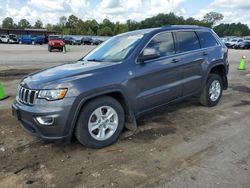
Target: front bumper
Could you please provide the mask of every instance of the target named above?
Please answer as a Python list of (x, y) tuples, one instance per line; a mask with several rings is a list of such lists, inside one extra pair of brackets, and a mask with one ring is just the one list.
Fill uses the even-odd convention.
[[(40, 138), (44, 140), (67, 140), (71, 137), (69, 129), (71, 125), (67, 124), (67, 121), (70, 115), (71, 107), (73, 103), (73, 98), (66, 98), (59, 101), (51, 101), (41, 100), (40, 105), (31, 106), (23, 104), (18, 101), (15, 101), (12, 106), (12, 114), (20, 121), (22, 126), (28, 133), (32, 135)], [(36, 117), (42, 117), (44, 116), (53, 116), (54, 120), (52, 125), (42, 125), (37, 121)]]

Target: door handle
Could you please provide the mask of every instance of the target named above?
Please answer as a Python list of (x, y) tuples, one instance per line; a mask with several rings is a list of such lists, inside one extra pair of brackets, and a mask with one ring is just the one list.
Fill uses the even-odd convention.
[(180, 59), (172, 59), (172, 62), (170, 63), (176, 63), (180, 61)]
[(203, 56), (207, 56), (209, 54), (207, 52), (203, 52)]

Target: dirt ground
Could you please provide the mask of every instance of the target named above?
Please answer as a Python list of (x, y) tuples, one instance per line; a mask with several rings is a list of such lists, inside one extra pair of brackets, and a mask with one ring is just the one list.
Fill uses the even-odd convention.
[[(125, 130), (118, 142), (107, 148), (97, 150), (85, 148), (74, 140), (71, 144), (55, 143), (46, 143), (29, 135), (21, 128), (19, 123), (11, 115), (10, 107), (15, 97), (17, 85), (22, 76), (34, 70), (76, 60), (84, 55), (94, 47), (88, 46), (72, 46), (67, 55), (57, 52), (49, 53), (46, 46), (10, 45), (0, 44), (0, 80), (6, 87), (9, 98), (0, 102), (0, 187), (6, 188), (21, 187), (62, 187), (90, 188), (97, 187), (155, 187), (192, 188), (205, 187), (228, 188), (250, 188), (250, 182), (250, 51), (229, 50), (230, 71), (229, 76), (229, 88), (224, 92), (220, 103), (216, 107), (210, 108), (200, 106), (196, 99), (189, 99), (177, 104), (173, 104), (140, 118), (138, 122), (139, 127), (137, 131), (133, 132)], [(242, 55), (247, 56), (248, 70), (244, 71), (238, 71), (237, 66)]]

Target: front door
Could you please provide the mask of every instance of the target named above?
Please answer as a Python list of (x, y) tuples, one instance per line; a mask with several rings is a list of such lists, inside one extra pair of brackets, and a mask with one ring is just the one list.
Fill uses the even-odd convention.
[(161, 104), (166, 103), (181, 96), (182, 91), (181, 78), (181, 66), (180, 68), (178, 57), (176, 57), (175, 48), (172, 32), (163, 32), (154, 36), (148, 44), (144, 49), (154, 49), (159, 55), (156, 59), (147, 60), (142, 63), (137, 63), (136, 68), (136, 99), (139, 113)]

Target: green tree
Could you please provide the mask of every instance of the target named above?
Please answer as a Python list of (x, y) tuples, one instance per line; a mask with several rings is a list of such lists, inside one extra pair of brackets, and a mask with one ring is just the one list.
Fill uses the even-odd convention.
[(93, 32), (93, 34), (97, 35), (97, 33), (99, 26), (98, 22), (94, 19), (90, 21), (90, 27)]
[(113, 34), (113, 32), (111, 28), (107, 26), (104, 27), (100, 29), (99, 29), (97, 34), (101, 36), (112, 36)]
[(52, 31), (53, 31), (53, 25), (51, 24), (46, 24), (45, 28), (47, 29), (45, 30)]
[(68, 18), (68, 20), (66, 24), (66, 28), (68, 28), (71, 34), (80, 34), (78, 33), (79, 29), (79, 25), (80, 26), (78, 17), (74, 16), (75, 15), (70, 15)]
[(211, 26), (215, 25), (217, 23), (222, 20), (223, 20), (224, 17), (223, 14), (215, 12), (210, 12), (206, 14), (205, 14), (203, 18), (203, 22), (211, 24)]
[(70, 15), (66, 24), (67, 27), (72, 28), (76, 28), (78, 26), (79, 20), (76, 16), (72, 15)]
[(237, 23), (234, 23), (230, 24), (220, 24), (214, 27), (214, 31), (221, 37), (228, 36), (248, 36), (250, 35), (250, 31), (249, 27), (245, 24), (239, 23), (235, 24)]
[(2, 28), (8, 28), (6, 29), (13, 28), (14, 28), (14, 22), (12, 18), (10, 17), (6, 17), (2, 22)]
[(18, 23), (18, 28), (22, 29), (29, 28), (31, 27), (30, 23), (28, 23), (30, 22), (25, 19), (21, 19)]
[(43, 28), (43, 24), (41, 20), (37, 20), (34, 25), (35, 28)]

